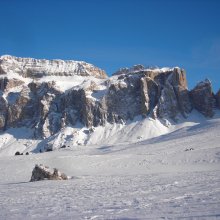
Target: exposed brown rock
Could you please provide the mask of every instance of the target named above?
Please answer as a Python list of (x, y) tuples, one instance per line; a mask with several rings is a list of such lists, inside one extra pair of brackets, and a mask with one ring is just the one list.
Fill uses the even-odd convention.
[(68, 177), (63, 173), (61, 173), (57, 170), (59, 169), (54, 168), (52, 172), (48, 167), (42, 165), (42, 164), (40, 165), (35, 165), (35, 167), (32, 172), (31, 180), (30, 180), (31, 182), (35, 181), (48, 180), (68, 180)]
[(133, 119), (136, 116), (142, 114), (141, 85), (141, 75), (136, 76), (136, 75), (131, 74), (131, 75), (110, 84), (109, 87), (108, 92), (105, 97), (108, 114), (108, 121), (113, 122), (118, 122), (129, 119)]
[(216, 94), (215, 98), (216, 96), (216, 99), (217, 106), (220, 110), (220, 89)]
[(163, 88), (161, 92), (161, 95), (159, 99), (158, 106), (158, 116), (161, 118), (169, 118), (169, 117), (175, 120), (175, 119), (179, 112), (179, 108), (175, 92), (173, 87), (171, 84), (167, 83)]
[(8, 108), (7, 101), (4, 99), (6, 98), (0, 97), (0, 131), (3, 130), (5, 130), (7, 121), (7, 114)]
[(173, 87), (178, 105), (179, 110), (184, 117), (186, 117), (188, 113), (190, 113), (191, 112), (193, 107), (192, 106), (190, 99), (190, 94), (187, 87), (187, 83), (185, 70), (177, 68), (174, 68), (174, 71), (171, 78), (170, 77), (169, 81)]
[(187, 85), (186, 74), (185, 70), (178, 68), (174, 68), (172, 76), (170, 80), (171, 84), (175, 87), (177, 86), (181, 86), (182, 88), (187, 89)]
[(20, 80), (16, 79), (9, 79), (6, 77), (2, 78), (0, 78), (0, 90), (4, 91), (6, 90), (10, 90), (10, 89), (24, 84), (24, 82)]
[(206, 80), (197, 84), (195, 88), (190, 92), (192, 101), (195, 108), (200, 112), (207, 117), (211, 117), (214, 115), (214, 111), (213, 110), (216, 102), (212, 89), (211, 83), (207, 78)]
[(35, 119), (35, 136), (38, 137), (48, 137), (54, 134), (60, 130), (62, 126), (62, 119), (64, 112), (64, 106), (61, 106), (61, 102), (62, 92), (56, 89), (55, 84), (54, 82), (48, 82), (46, 83), (39, 84), (37, 83), (33, 83), (29, 84), (29, 88), (31, 89), (32, 93), (32, 98), (31, 107), (34, 111)]
[(1, 64), (1, 60), (0, 62), (0, 75), (3, 75), (7, 73), (2, 69)]
[(13, 88), (24, 84), (24, 82), (20, 80), (16, 79), (9, 79), (6, 87), (6, 90), (10, 90), (8, 89)]
[(2, 78), (0, 78), (0, 90), (3, 91), (4, 91), (6, 87), (8, 82), (8, 78), (6, 77)]
[[(0, 129), (16, 126), (27, 126), (35, 129), (35, 137), (47, 138), (55, 134), (67, 125), (74, 126), (78, 121), (89, 128), (110, 123), (123, 123), (134, 118), (138, 115), (177, 120), (180, 115), (186, 117), (192, 111), (192, 100), (195, 107), (202, 113), (207, 116), (213, 115), (213, 95), (211, 89), (211, 85), (198, 85), (191, 93), (191, 99), (187, 86), (186, 74), (184, 70), (179, 68), (167, 69), (146, 69), (141, 65), (137, 65), (129, 69), (127, 68), (119, 70), (114, 77), (104, 81), (101, 88), (96, 79), (88, 82), (87, 80), (80, 86), (75, 87), (65, 92), (60, 91), (56, 86), (56, 82), (41, 82), (35, 79), (28, 86), (21, 81), (16, 79), (1, 78), (0, 81)], [(15, 58), (10, 56), (1, 58), (4, 62), (4, 71), (11, 68), (11, 63), (18, 65), (17, 73), (26, 77), (36, 78), (45, 75), (57, 75), (62, 76), (74, 74), (75, 75), (87, 76), (92, 74), (96, 78), (106, 78), (107, 77), (102, 70), (84, 62), (76, 62), (77, 67), (73, 70), (68, 67), (68, 72), (58, 72), (60, 67), (64, 68), (67, 63), (73, 65), (70, 63), (56, 60), (51, 62), (43, 60)], [(24, 70), (19, 68), (23, 62), (28, 62)], [(54, 65), (59, 69), (54, 72), (51, 69)], [(214, 97), (219, 101), (220, 92)], [(103, 94), (99, 91), (104, 87)], [(7, 62), (9, 58), (12, 62)], [(15, 90), (11, 88), (19, 87)], [(47, 69), (48, 65), (51, 68)]]
[(160, 89), (159, 85), (153, 80), (149, 77), (145, 77), (147, 76), (143, 77), (142, 76), (140, 83), (141, 81), (141, 88), (142, 106), (142, 114), (145, 116), (147, 116), (154, 108), (157, 104), (159, 99)]
[(179, 87), (174, 87), (174, 90), (175, 92), (178, 105), (178, 107), (181, 113), (184, 117), (188, 117), (186, 116), (191, 112), (193, 108), (190, 98), (190, 93), (187, 88), (186, 90), (184, 87), (178, 86)]
[[(18, 93), (19, 92), (10, 92), (7, 97), (8, 104), (8, 108), (7, 119), (8, 117), (7, 124), (9, 126), (19, 126), (25, 125), (20, 122), (25, 119), (29, 119), (34, 116), (33, 115), (29, 115), (30, 117), (24, 112), (26, 106), (31, 99), (31, 98), (29, 95), (30, 89), (29, 91), (28, 87), (23, 87), (22, 91)], [(28, 113), (30, 114), (30, 112)]]
[(160, 74), (156, 73), (155, 76), (151, 74), (152, 78), (156, 81), (161, 85), (161, 92), (159, 95), (158, 101), (158, 105), (156, 106), (156, 110), (159, 117), (163, 118), (166, 117), (171, 118), (175, 120), (178, 115), (178, 114), (182, 114), (185, 118), (189, 112), (190, 113), (192, 109), (192, 105), (190, 99), (189, 92), (187, 88), (186, 74), (184, 70), (179, 68), (174, 68), (173, 71), (163, 72), (165, 73)]

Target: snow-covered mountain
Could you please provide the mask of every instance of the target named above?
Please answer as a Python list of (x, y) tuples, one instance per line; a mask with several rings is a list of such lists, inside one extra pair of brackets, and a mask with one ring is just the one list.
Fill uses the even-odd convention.
[[(2, 56), (0, 60), (0, 208), (0, 219), (16, 220), (31, 219), (45, 220), (52, 219), (163, 219), (219, 219), (220, 187), (220, 92), (213, 94), (210, 80), (201, 81), (192, 91), (188, 90), (185, 70), (178, 68), (147, 68), (141, 65), (137, 65), (131, 68), (122, 68), (110, 77), (93, 65), (74, 61), (52, 61)], [(57, 168), (69, 176), (74, 176), (70, 180), (30, 182), (31, 174), (35, 164), (43, 164), (52, 168)], [(14, 156), (17, 151), (24, 154), (21, 156)], [(39, 153), (52, 149), (52, 152)]]
[[(201, 113), (206, 117), (213, 117), (216, 108), (219, 107), (219, 101), (220, 91), (215, 96), (212, 91), (211, 83), (208, 79), (198, 84), (192, 91), (188, 91), (187, 84), (186, 74), (184, 70), (177, 67), (173, 68), (146, 68), (141, 65), (137, 65), (129, 69), (125, 68), (119, 70), (111, 77), (107, 77), (104, 71), (90, 64), (84, 62), (55, 60), (40, 60), (29, 58), (19, 58), (7, 55), (0, 58), (0, 87), (1, 91), (0, 104), (0, 129), (6, 132), (13, 128), (28, 128), (33, 132), (29, 139), (41, 140), (41, 144), (38, 144), (38, 149), (45, 150), (48, 148), (58, 148), (67, 143), (72, 146), (79, 145), (94, 144), (106, 142), (113, 143), (130, 141), (134, 142), (164, 134), (171, 131), (172, 124), (175, 125), (179, 121), (185, 118), (195, 109)], [(117, 134), (121, 134), (119, 140)]]
[(44, 76), (73, 76), (77, 75), (84, 76), (93, 76), (97, 78), (105, 78), (107, 77), (105, 72), (91, 64), (81, 61), (74, 61), (70, 60), (66, 61), (62, 60), (52, 60), (40, 59), (26, 58), (22, 58), (8, 55), (4, 55), (0, 57), (0, 65), (1, 63), (0, 74), (16, 73), (21, 76), (28, 78), (40, 78)]

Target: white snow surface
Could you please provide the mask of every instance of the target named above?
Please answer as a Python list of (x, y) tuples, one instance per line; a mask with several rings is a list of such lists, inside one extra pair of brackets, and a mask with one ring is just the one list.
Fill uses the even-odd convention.
[[(74, 137), (70, 137), (73, 129), (68, 127), (64, 133), (69, 140), (70, 147), (49, 152), (18, 156), (12, 156), (12, 152), (19, 150), (23, 152), (34, 150), (39, 140), (28, 139), (31, 133), (24, 129), (16, 130), (11, 129), (7, 133), (1, 134), (0, 159), (0, 219), (109, 219), (220, 219), (220, 115), (218, 111), (216, 117), (208, 120), (194, 111), (188, 119), (166, 128), (162, 123), (147, 119), (141, 122), (137, 119), (116, 129), (111, 135), (103, 134), (111, 129), (107, 127), (100, 133), (99, 128), (95, 128), (94, 135), (97, 129), (97, 136), (91, 138), (86, 145), (74, 145)], [(43, 164), (52, 168), (56, 168), (74, 178), (66, 181), (48, 181), (30, 182), (31, 174), (35, 164)], [(142, 138), (136, 139), (136, 133), (133, 138), (130, 131), (138, 130), (140, 125)], [(163, 130), (152, 136), (148, 134), (150, 129)], [(58, 143), (63, 141), (62, 132), (54, 138)], [(82, 133), (86, 136), (89, 132), (82, 132), (86, 129), (79, 125), (77, 132)], [(100, 139), (99, 144), (88, 144), (94, 142)], [(148, 137), (143, 135), (147, 133)]]

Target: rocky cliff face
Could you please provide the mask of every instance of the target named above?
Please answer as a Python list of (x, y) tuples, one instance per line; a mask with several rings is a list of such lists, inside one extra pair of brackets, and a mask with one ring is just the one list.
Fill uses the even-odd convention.
[(220, 90), (219, 90), (216, 95), (216, 100), (217, 106), (220, 110)]
[(214, 115), (214, 111), (213, 111), (216, 104), (216, 102), (214, 94), (212, 90), (211, 82), (207, 79), (204, 81), (199, 83), (191, 92), (192, 102), (194, 106), (196, 109), (207, 117), (211, 117)]
[[(39, 137), (46, 138), (57, 133), (66, 126), (75, 126), (79, 122), (90, 128), (109, 123), (124, 123), (139, 115), (147, 117), (166, 119), (177, 121), (179, 117), (186, 117), (195, 108), (207, 117), (212, 117), (214, 113), (213, 109), (216, 104), (215, 100), (219, 100), (219, 93), (214, 97), (211, 87), (209, 80), (199, 84), (191, 91), (188, 90), (187, 85), (186, 74), (184, 70), (179, 68), (147, 69), (140, 65), (135, 66), (130, 69), (122, 69), (108, 79), (106, 75), (102, 70), (89, 64), (83, 62), (65, 61), (58, 60), (54, 61), (19, 58), (8, 56), (3, 56), (0, 60), (1, 73), (3, 74), (0, 80), (1, 97), (0, 98), (0, 129), (4, 130), (10, 127), (26, 126), (34, 129), (35, 137)], [(76, 75), (84, 76), (84, 82), (77, 85), (75, 83), (72, 88), (65, 91), (60, 90), (57, 86), (55, 75), (68, 77)], [(53, 75), (53, 81), (44, 82), (35, 79)], [(22, 78), (17, 79), (12, 77), (14, 73), (25, 78), (31, 78), (32, 80), (27, 81)], [(97, 78), (105, 78), (98, 82)], [(89, 81), (87, 76), (90, 76)]]
[(16, 73), (24, 77), (35, 78), (40, 78), (44, 76), (49, 76), (53, 75), (58, 76), (71, 76), (76, 75), (87, 76), (91, 76), (91, 75), (98, 78), (105, 78), (107, 77), (106, 73), (102, 70), (92, 65), (85, 62), (79, 61), (74, 61), (68, 60), (70, 61), (56, 60), (35, 59), (31, 58), (22, 58), (6, 55), (0, 57), (0, 74), (6, 74), (10, 72)]

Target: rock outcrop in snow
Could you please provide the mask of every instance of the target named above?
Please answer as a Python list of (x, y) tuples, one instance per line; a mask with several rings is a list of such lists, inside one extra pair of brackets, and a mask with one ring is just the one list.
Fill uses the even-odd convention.
[[(141, 65), (137, 65), (129, 69), (127, 68), (121, 69), (108, 79), (104, 72), (90, 64), (82, 62), (54, 60), (53, 61), (24, 58), (19, 58), (8, 56), (2, 56), (0, 59), (0, 69), (2, 76), (0, 79), (0, 88), (1, 92), (0, 103), (0, 129), (4, 130), (11, 127), (18, 127), (23, 126), (33, 128), (35, 137), (47, 138), (55, 134), (67, 126), (76, 126), (79, 122), (90, 128), (98, 126), (102, 126), (108, 123), (125, 123), (137, 116), (166, 119), (177, 121), (179, 117), (186, 117), (195, 108), (207, 117), (212, 117), (214, 113), (214, 107), (219, 97), (219, 92), (215, 97), (212, 91), (211, 84), (208, 80), (200, 83), (190, 92), (187, 87), (186, 74), (184, 70), (177, 67), (173, 68), (146, 68)], [(67, 89), (63, 90), (58, 86), (66, 83), (59, 83), (61, 76), (69, 81), (70, 85)], [(48, 79), (44, 80), (45, 75)]]
[(216, 102), (214, 94), (212, 90), (211, 82), (207, 79), (206, 80), (197, 84), (195, 88), (191, 91), (191, 95), (193, 104), (196, 109), (207, 117), (211, 117), (214, 115), (214, 111), (213, 111), (216, 104)]
[(35, 165), (35, 166), (32, 172), (31, 180), (30, 180), (31, 182), (35, 181), (46, 180), (68, 180), (68, 177), (63, 173), (59, 173), (61, 172), (57, 170), (59, 169), (54, 168), (52, 172), (49, 168), (49, 167), (44, 166), (41, 164), (39, 165)]

